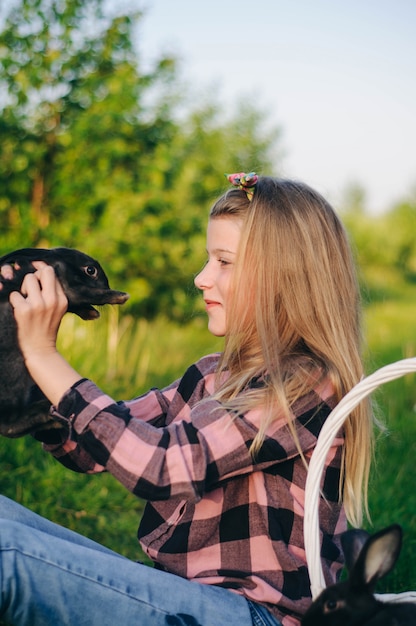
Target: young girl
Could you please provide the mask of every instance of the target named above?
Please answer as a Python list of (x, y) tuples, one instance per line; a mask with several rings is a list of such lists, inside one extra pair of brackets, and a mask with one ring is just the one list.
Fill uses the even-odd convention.
[[(148, 501), (139, 528), (139, 539), (156, 568), (135, 563), (87, 539), (58, 526), (3, 498), (0, 506), (1, 578), (1, 615), (14, 624), (155, 625), (217, 626), (221, 624), (297, 626), (311, 601), (303, 541), (304, 495), (307, 465), (321, 427), (331, 409), (361, 377), (359, 296), (351, 253), (343, 227), (330, 205), (316, 192), (299, 182), (252, 175), (230, 175), (232, 186), (211, 208), (207, 233), (207, 263), (194, 280), (204, 297), (210, 333), (225, 337), (224, 352), (203, 357), (171, 385), (126, 402), (116, 402), (72, 369), (56, 350), (56, 334), (68, 303), (51, 267), (39, 264), (36, 274), (26, 275), (21, 294), (15, 292), (9, 297), (17, 320), (20, 345), (30, 374), (53, 404), (52, 415), (63, 427), (41, 433), (45, 448), (70, 469), (87, 473), (109, 471), (134, 494)], [(371, 416), (365, 405), (354, 410), (329, 453), (322, 482), (320, 509), (323, 566), (327, 583), (335, 581), (342, 565), (338, 539), (348, 520), (358, 526), (365, 501), (371, 443)]]

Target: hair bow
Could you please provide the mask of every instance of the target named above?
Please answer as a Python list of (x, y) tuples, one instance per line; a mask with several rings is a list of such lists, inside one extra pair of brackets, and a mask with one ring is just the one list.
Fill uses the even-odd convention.
[(229, 182), (236, 187), (245, 191), (250, 202), (251, 201), (254, 193), (255, 186), (258, 181), (258, 175), (254, 172), (247, 173), (240, 172), (242, 173), (225, 174)]

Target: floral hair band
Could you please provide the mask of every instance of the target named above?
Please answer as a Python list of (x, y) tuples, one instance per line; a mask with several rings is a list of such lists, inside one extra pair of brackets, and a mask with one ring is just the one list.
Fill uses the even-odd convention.
[(245, 191), (247, 195), (248, 200), (251, 201), (253, 197), (254, 193), (255, 186), (258, 181), (258, 175), (254, 172), (247, 173), (240, 172), (242, 173), (224, 174), (230, 183), (236, 187)]

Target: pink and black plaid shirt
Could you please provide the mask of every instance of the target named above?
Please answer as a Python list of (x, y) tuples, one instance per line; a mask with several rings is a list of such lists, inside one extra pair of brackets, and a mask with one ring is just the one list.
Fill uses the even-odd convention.
[[(210, 397), (214, 389), (214, 377), (219, 358), (217, 354), (204, 357), (189, 368), (181, 379), (162, 390), (155, 389), (131, 401), (117, 403), (88, 380), (83, 379), (67, 392), (53, 413), (58, 418), (70, 423), (70, 435), (63, 443), (44, 445), (61, 463), (74, 470), (88, 473), (110, 471), (128, 490), (148, 501), (139, 528), (139, 538), (143, 548), (159, 568), (197, 582), (222, 586), (264, 605), (286, 626), (299, 624), (300, 617), (311, 602), (303, 539), (305, 468), (285, 420), (277, 418), (269, 429), (264, 443), (255, 461), (248, 451), (260, 425), (261, 410), (252, 410), (236, 418)], [(323, 565), (327, 583), (334, 582), (342, 564), (338, 536), (346, 527), (345, 515), (337, 500), (342, 440), (339, 436), (330, 451), (322, 481), (322, 499), (320, 505)], [(294, 418), (301, 446), (307, 459), (313, 450), (321, 427), (334, 404), (331, 385), (323, 385), (301, 400), (294, 409)]]

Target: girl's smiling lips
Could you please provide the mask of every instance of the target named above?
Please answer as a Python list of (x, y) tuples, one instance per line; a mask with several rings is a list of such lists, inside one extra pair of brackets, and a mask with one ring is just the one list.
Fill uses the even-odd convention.
[(208, 309), (214, 306), (219, 306), (220, 304), (220, 302), (212, 300), (206, 299), (204, 299), (206, 309)]

